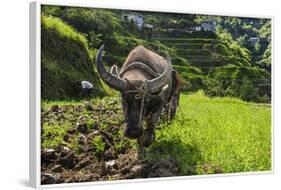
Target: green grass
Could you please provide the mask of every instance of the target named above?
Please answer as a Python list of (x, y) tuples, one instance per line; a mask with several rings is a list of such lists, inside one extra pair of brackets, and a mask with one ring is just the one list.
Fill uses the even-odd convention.
[(97, 136), (93, 138), (92, 143), (94, 146), (96, 150), (95, 152), (98, 154), (102, 153), (104, 151), (105, 147), (105, 143), (103, 141), (101, 136)]
[(45, 139), (43, 143), (42, 144), (42, 148), (53, 148), (61, 144), (63, 144), (63, 137), (66, 133), (67, 129), (70, 129), (70, 127), (67, 123), (67, 125), (50, 125), (46, 124), (41, 128), (43, 128), (45, 132), (43, 136), (41, 137)]
[(55, 17), (51, 17), (45, 16), (42, 15), (41, 20), (42, 25), (47, 29), (52, 30), (54, 30), (62, 37), (68, 38), (73, 40), (81, 44), (84, 48), (88, 50), (88, 43), (87, 39), (83, 35), (78, 32), (72, 27), (71, 26), (66, 24), (60, 19)]
[(168, 126), (162, 125), (156, 133), (157, 141), (149, 150), (149, 155), (151, 159), (173, 158), (180, 162), (181, 172), (184, 175), (216, 173), (224, 173), (271, 170), (271, 107), (259, 106), (257, 104), (244, 102), (240, 100), (228, 97), (222, 98), (208, 98), (200, 90), (198, 93), (190, 95), (182, 94), (181, 96), (180, 107), (175, 120)]

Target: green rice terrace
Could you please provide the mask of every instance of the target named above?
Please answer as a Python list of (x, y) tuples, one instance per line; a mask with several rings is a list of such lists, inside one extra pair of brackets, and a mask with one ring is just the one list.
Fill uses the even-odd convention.
[[(162, 14), (157, 14), (146, 12), (142, 12), (149, 24), (153, 24), (155, 28), (149, 36), (146, 31), (140, 31), (133, 22), (122, 19), (122, 11), (113, 11), (98, 9), (89, 9), (67, 8), (52, 6), (44, 6), (42, 17), (42, 71), (44, 79), (42, 84), (43, 98), (52, 99), (71, 99), (77, 97), (75, 86), (75, 80), (88, 80), (93, 83), (104, 93), (104, 86), (97, 80), (98, 76), (92, 65), (98, 48), (103, 44), (105, 45), (105, 61), (108, 66), (115, 64), (121, 66), (129, 52), (138, 45), (142, 45), (162, 55), (166, 52), (170, 54), (173, 66), (180, 74), (183, 80), (183, 91), (192, 92), (202, 89), (210, 96), (228, 96), (237, 97), (247, 101), (270, 103), (271, 99), (271, 69), (270, 20), (240, 20), (241, 25), (236, 24), (238, 18), (230, 18), (216, 17), (212, 18), (192, 15)], [(201, 22), (212, 22), (208, 20), (215, 20), (221, 24), (217, 24), (216, 31), (198, 31), (188, 32), (185, 28)], [(250, 36), (259, 36), (259, 42), (252, 44)], [(182, 21), (187, 22), (183, 27)], [(233, 28), (238, 28), (232, 32)]]
[[(137, 13), (128, 11), (52, 6), (42, 6), (41, 27), (41, 98), (42, 102), (41, 115), (41, 183), (46, 184), (160, 177), (262, 171), (270, 171), (272, 166), (271, 130), (271, 24), (269, 19), (244, 18), (147, 12), (136, 12), (144, 17), (144, 22), (149, 28), (139, 29), (134, 22), (124, 19), (124, 15)], [(173, 68), (179, 72), (183, 83), (179, 106), (175, 119), (169, 122), (162, 115), (160, 124), (156, 128), (156, 140), (147, 150), (146, 158), (138, 160), (135, 140), (124, 139), (125, 124), (119, 94), (102, 82), (98, 75), (94, 62), (99, 46), (105, 45), (104, 63), (108, 68), (114, 64), (120, 68), (131, 50), (139, 44), (163, 56), (168, 52), (172, 60)], [(86, 100), (79, 95), (80, 90), (79, 81), (83, 80), (91, 82), (95, 88), (90, 99)]]

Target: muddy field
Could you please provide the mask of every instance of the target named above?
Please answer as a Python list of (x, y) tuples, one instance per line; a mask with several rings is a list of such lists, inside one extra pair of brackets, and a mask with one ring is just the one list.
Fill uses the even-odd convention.
[(139, 160), (137, 156), (135, 141), (130, 140), (123, 138), (124, 123), (121, 109), (117, 99), (110, 99), (90, 103), (86, 102), (76, 103), (43, 103), (41, 113), (41, 124), (42, 128), (41, 133), (42, 140), (41, 163), (41, 184), (48, 184), (82, 182), (129, 179), (159, 177), (174, 176), (180, 175), (180, 171), (178, 163), (172, 159), (166, 159), (155, 161), (149, 159)]

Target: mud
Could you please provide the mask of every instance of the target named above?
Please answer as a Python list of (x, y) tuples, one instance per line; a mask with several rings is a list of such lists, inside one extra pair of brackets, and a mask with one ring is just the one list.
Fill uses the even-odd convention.
[[(59, 125), (68, 122), (71, 127), (66, 130), (61, 142), (49, 147), (42, 147), (41, 154), (41, 184), (48, 184), (83, 182), (130, 179), (175, 176), (179, 175), (179, 167), (177, 162), (172, 159), (156, 161), (147, 159), (145, 160), (139, 160), (137, 155), (136, 148), (130, 140), (123, 138), (124, 123), (121, 109), (116, 101), (110, 101), (95, 104), (91, 103), (73, 105), (60, 105), (46, 106), (42, 108), (41, 118), (42, 126), (46, 125)], [(44, 126), (41, 131), (42, 139), (42, 144), (48, 140), (55, 139), (57, 134), (55, 132), (45, 131)]]

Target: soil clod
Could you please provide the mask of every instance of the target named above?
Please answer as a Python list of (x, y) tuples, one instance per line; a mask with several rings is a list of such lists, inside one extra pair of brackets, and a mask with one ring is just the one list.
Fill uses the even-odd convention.
[(53, 112), (58, 112), (59, 108), (59, 106), (57, 105), (53, 105), (52, 107), (51, 105), (50, 111)]
[(42, 173), (41, 180), (42, 184), (54, 184), (61, 183), (62, 181), (59, 175), (58, 174), (46, 173)]
[(87, 134), (88, 132), (88, 128), (86, 123), (78, 123), (76, 124), (77, 126), (77, 131), (81, 132), (79, 133)]

